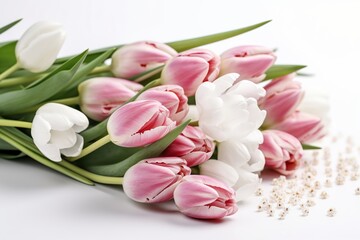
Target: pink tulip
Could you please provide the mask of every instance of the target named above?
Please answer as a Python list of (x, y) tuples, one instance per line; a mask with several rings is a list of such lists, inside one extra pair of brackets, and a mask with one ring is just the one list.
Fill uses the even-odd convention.
[(169, 110), (163, 106), (160, 102), (151, 100), (143, 100), (139, 101), (131, 102), (119, 108), (109, 117), (107, 128), (111, 141), (115, 144), (124, 147), (136, 147), (148, 145), (162, 138), (173, 129), (174, 129), (177, 123), (169, 118)]
[(186, 166), (186, 161), (180, 158), (174, 157), (167, 158), (156, 158), (146, 159), (136, 164), (126, 171), (123, 181), (123, 188), (126, 195), (135, 201), (139, 202), (150, 203), (162, 202), (170, 200), (173, 198), (173, 193), (175, 188), (183, 177), (190, 174), (191, 170), (190, 168)]
[(275, 130), (267, 130), (263, 132), (264, 140), (263, 144), (260, 145), (260, 149), (263, 153), (265, 157), (266, 162), (265, 166), (278, 172), (284, 175), (289, 175), (293, 174), (296, 169), (300, 166), (303, 153), (302, 146), (298, 139), (291, 135), (287, 133), (281, 131)]
[(202, 219), (218, 219), (235, 213), (238, 209), (236, 203), (234, 190), (218, 180), (204, 175), (190, 175), (183, 178), (179, 185), (176, 188), (174, 192), (174, 199), (177, 206), (182, 213), (190, 217)]
[(86, 115), (92, 119), (97, 121), (101, 121), (107, 118), (115, 109), (117, 107), (124, 103), (136, 94), (143, 86), (137, 83), (122, 79), (113, 78), (107, 77), (100, 77), (87, 80), (81, 83), (78, 88), (80, 97), (80, 108)]
[(214, 142), (207, 138), (200, 128), (197, 127), (187, 126), (183, 131), (172, 143), (162, 154), (162, 156), (174, 156), (182, 158), (186, 160), (189, 167), (195, 166), (205, 162), (211, 157), (214, 151), (215, 147)]
[(274, 128), (288, 133), (299, 139), (300, 142), (305, 143), (310, 143), (320, 139), (326, 135), (326, 131), (323, 123), (320, 118), (313, 116), (309, 114), (297, 111), (286, 119), (278, 124), (274, 126)]
[(115, 76), (123, 78), (130, 78), (144, 72), (160, 66), (173, 57), (177, 55), (177, 52), (169, 46), (165, 44), (152, 41), (140, 41), (142, 42), (137, 42), (120, 47), (112, 56), (112, 64), (111, 66), (112, 72)]
[(268, 84), (264, 87), (266, 91), (266, 96), (259, 101), (260, 108), (261, 108), (267, 111), (267, 114), (264, 125), (273, 125), (280, 122), (296, 111), (296, 110), (304, 96), (304, 92), (302, 91), (300, 83), (292, 80), (294, 75), (289, 75), (278, 79), (275, 79)]
[(189, 107), (187, 103), (188, 98), (184, 94), (183, 88), (177, 85), (164, 85), (152, 88), (142, 93), (136, 100), (157, 100), (171, 112), (169, 117), (173, 120), (177, 122), (177, 124), (181, 123), (186, 116), (189, 110)]
[(239, 46), (230, 49), (224, 52), (221, 56), (221, 70), (220, 75), (224, 75), (228, 73), (240, 73), (240, 80), (246, 79), (257, 83), (261, 81), (266, 77), (265, 72), (272, 66), (276, 59), (272, 49), (266, 47), (260, 46)]
[(162, 72), (161, 78), (164, 84), (172, 84), (179, 85), (184, 88), (185, 95), (190, 96), (194, 95), (198, 87), (202, 82), (211, 81), (215, 80), (219, 72), (220, 58), (212, 52), (208, 50), (204, 49), (193, 49), (181, 53), (177, 56), (167, 62)]

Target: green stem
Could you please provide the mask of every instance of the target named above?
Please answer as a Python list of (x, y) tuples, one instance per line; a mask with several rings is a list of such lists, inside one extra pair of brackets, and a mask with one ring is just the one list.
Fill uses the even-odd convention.
[(0, 126), (13, 127), (26, 128), (30, 128), (32, 127), (32, 123), (30, 122), (20, 121), (16, 120), (0, 119)]
[(109, 135), (107, 135), (103, 137), (95, 142), (84, 149), (82, 151), (80, 155), (76, 157), (68, 158), (68, 160), (72, 162), (77, 160), (91, 153), (99, 148), (103, 146), (111, 141)]
[(10, 87), (13, 86), (25, 84), (33, 82), (33, 81), (38, 79), (38, 78), (43, 76), (46, 74), (41, 74), (39, 75), (35, 75), (20, 77), (9, 78), (5, 79), (1, 82), (0, 83), (0, 88)]
[(0, 81), (10, 75), (14, 72), (20, 68), (20, 64), (18, 62), (6, 70), (2, 73), (0, 75)]
[(4, 133), (3, 133), (0, 128), (0, 138), (2, 139), (19, 150), (33, 159), (38, 162), (50, 168), (81, 182), (88, 185), (94, 185), (94, 183), (88, 179), (74, 172), (67, 168), (65, 168), (61, 166), (56, 163), (51, 161), (46, 158), (43, 157), (32, 151), (14, 139)]
[(79, 104), (80, 98), (78, 95), (77, 97), (76, 97), (61, 99), (55, 100), (51, 102), (56, 103), (58, 103), (70, 106), (72, 105), (76, 105)]
[(83, 176), (95, 182), (99, 183), (117, 185), (122, 185), (123, 179), (122, 177), (113, 177), (98, 175), (87, 171), (68, 162), (63, 160), (64, 161), (59, 162), (60, 165), (66, 168)]
[(93, 69), (90, 73), (91, 74), (95, 74), (100, 73), (107, 72), (111, 70), (111, 66), (109, 65), (101, 65), (103, 66), (99, 66)]

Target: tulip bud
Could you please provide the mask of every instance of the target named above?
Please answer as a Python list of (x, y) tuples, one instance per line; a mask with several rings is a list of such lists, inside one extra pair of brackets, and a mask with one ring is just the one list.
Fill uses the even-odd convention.
[(167, 158), (156, 158), (146, 159), (136, 164), (127, 170), (124, 176), (123, 183), (123, 188), (126, 195), (135, 201), (139, 202), (150, 203), (162, 202), (170, 200), (173, 198), (173, 193), (175, 188), (183, 177), (190, 174), (191, 170), (190, 168), (186, 166), (186, 161), (180, 158), (172, 157)]
[(322, 121), (317, 117), (304, 113), (297, 111), (283, 121), (278, 124), (274, 126), (274, 128), (288, 133), (292, 135), (297, 138), (300, 142), (305, 143), (310, 143), (320, 139), (326, 135), (326, 130)]
[(183, 131), (171, 144), (162, 154), (162, 156), (174, 156), (182, 158), (186, 160), (189, 167), (195, 166), (200, 164), (208, 160), (212, 155), (215, 148), (214, 142), (207, 138), (200, 128), (197, 127), (187, 126)]
[(271, 48), (260, 46), (239, 46), (230, 49), (221, 54), (221, 67), (220, 76), (229, 73), (236, 73), (240, 74), (239, 80), (249, 80), (257, 83), (261, 81), (265, 78), (265, 72), (272, 66), (276, 59), (276, 57)]
[(18, 64), (23, 68), (34, 73), (46, 71), (54, 62), (64, 42), (65, 38), (65, 32), (61, 25), (55, 23), (43, 21), (35, 24), (30, 27), (22, 36), (17, 43), (15, 51)]
[(295, 112), (301, 101), (303, 99), (304, 93), (301, 88), (301, 84), (298, 82), (292, 80), (295, 75), (290, 75), (277, 79), (275, 79), (268, 84), (264, 87), (266, 91), (266, 96), (259, 101), (259, 105), (262, 109), (266, 110), (267, 114), (264, 125), (272, 125), (280, 122), (290, 115)]
[(150, 144), (160, 139), (176, 127), (176, 123), (169, 118), (169, 110), (163, 106), (160, 102), (149, 100), (142, 100), (128, 103), (124, 105), (115, 111), (109, 118), (107, 128), (111, 141), (115, 144), (124, 147), (138, 147)]
[(139, 96), (138, 96), (137, 100), (154, 100), (158, 101), (170, 111), (170, 115), (169, 117), (173, 120), (177, 122), (177, 124), (181, 123), (188, 113), (189, 109), (187, 102), (187, 98), (184, 94), (183, 88), (177, 85), (164, 85), (152, 88), (144, 92)]
[(83, 146), (83, 136), (76, 134), (84, 130), (88, 127), (89, 122), (85, 115), (81, 112), (68, 106), (56, 103), (47, 103), (38, 109), (32, 123), (31, 135), (35, 144), (44, 155), (51, 160), (57, 162), (61, 161), (61, 153), (68, 157), (76, 157), (81, 153)]
[(274, 170), (284, 175), (289, 175), (293, 174), (296, 169), (300, 166), (303, 153), (303, 150), (301, 144), (297, 138), (285, 132), (280, 131), (276, 130), (267, 130), (263, 131), (264, 141), (260, 148), (264, 154), (266, 162), (266, 167)]
[(235, 199), (235, 193), (233, 189), (227, 186), (222, 182), (210, 177), (201, 175), (190, 175), (184, 177), (180, 183), (176, 188), (174, 192), (174, 199), (177, 206), (182, 213), (190, 217), (202, 219), (217, 219), (234, 214), (238, 210)]
[(181, 53), (166, 63), (164, 68), (162, 72), (161, 78), (164, 84), (172, 84), (179, 85), (184, 88), (185, 95), (190, 96), (194, 95), (198, 87), (202, 82), (211, 81), (215, 80), (219, 72), (220, 58), (212, 52), (208, 50), (204, 49), (193, 49)]
[(78, 87), (80, 99), (80, 108), (86, 115), (92, 119), (97, 121), (101, 121), (107, 118), (117, 107), (121, 105), (127, 101), (137, 93), (143, 86), (140, 84), (130, 81), (121, 79), (105, 77), (99, 77), (90, 79), (83, 82)]
[(116, 77), (125, 78), (127, 79), (162, 65), (168, 60), (177, 55), (177, 52), (166, 44), (156, 42), (152, 41), (140, 41), (142, 42), (137, 42), (120, 47), (112, 56), (112, 61), (111, 68), (112, 72)]

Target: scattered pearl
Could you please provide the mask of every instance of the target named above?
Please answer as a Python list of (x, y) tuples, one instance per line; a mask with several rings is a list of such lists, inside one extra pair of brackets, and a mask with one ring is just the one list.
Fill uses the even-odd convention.
[(355, 190), (355, 194), (358, 195), (360, 195), (360, 187), (357, 187)]
[(327, 216), (332, 217), (336, 214), (336, 210), (333, 208), (329, 208), (327, 212)]
[(329, 197), (327, 192), (323, 191), (322, 193), (321, 191), (320, 198), (323, 199), (327, 199)]

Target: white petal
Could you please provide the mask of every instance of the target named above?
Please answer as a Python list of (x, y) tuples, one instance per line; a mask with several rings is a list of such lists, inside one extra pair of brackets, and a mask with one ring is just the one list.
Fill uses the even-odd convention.
[(258, 175), (247, 171), (242, 169), (238, 169), (239, 178), (237, 182), (234, 187), (236, 191), (236, 200), (239, 201), (243, 200), (249, 197), (254, 194), (256, 190), (259, 186), (260, 182)]
[(39, 114), (36, 115), (39, 115), (46, 121), (50, 124), (52, 130), (60, 131), (64, 131), (70, 129), (73, 125), (73, 124), (65, 115), (54, 113), (43, 113)]
[(251, 156), (247, 148), (243, 143), (230, 140), (229, 141), (225, 141), (220, 143), (218, 146), (218, 158), (219, 160), (224, 162), (235, 168), (236, 170), (244, 166), (249, 161)]
[(61, 149), (60, 152), (66, 156), (69, 157), (74, 157), (79, 156), (83, 148), (84, 141), (82, 136), (78, 134), (76, 134), (76, 139), (77, 139), (75, 144), (70, 148)]
[(264, 88), (259, 85), (247, 80), (242, 80), (236, 84), (229, 90), (229, 94), (239, 94), (247, 98), (253, 98), (257, 100), (261, 97), (265, 96), (266, 92)]
[(221, 95), (231, 87), (233, 86), (233, 85), (237, 78), (238, 79), (240, 75), (236, 73), (231, 73), (224, 75), (215, 80), (213, 83), (215, 86), (216, 91), (217, 95)]
[(43, 145), (36, 145), (43, 155), (51, 160), (56, 162), (60, 162), (62, 160), (61, 157), (59, 148), (53, 144), (47, 144)]
[(50, 130), (51, 132), (51, 127), (49, 123), (42, 118), (41, 116), (37, 115), (33, 119), (31, 131), (31, 135), (36, 146), (37, 145), (44, 145), (48, 143), (51, 137)]
[(81, 112), (73, 108), (69, 107), (68, 106), (56, 103), (49, 103), (44, 105), (38, 109), (37, 114), (41, 115), (44, 114), (48, 115), (54, 114), (58, 114), (67, 117), (69, 122), (73, 123), (73, 127), (76, 132), (80, 132), (88, 127), (89, 122), (86, 116)]
[(232, 187), (237, 182), (239, 177), (237, 172), (234, 168), (227, 164), (221, 161), (215, 160), (209, 160), (199, 166), (200, 168), (200, 174), (209, 176), (217, 179), (223, 182), (229, 186)]
[(72, 147), (76, 142), (77, 141), (76, 136), (76, 134), (74, 130), (70, 128), (71, 129), (69, 129), (65, 131), (60, 131), (52, 130), (51, 133), (51, 138), (49, 143), (56, 145), (59, 149), (68, 148)]

